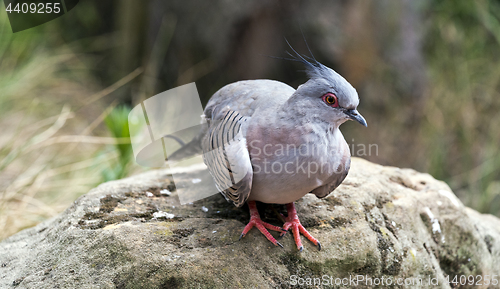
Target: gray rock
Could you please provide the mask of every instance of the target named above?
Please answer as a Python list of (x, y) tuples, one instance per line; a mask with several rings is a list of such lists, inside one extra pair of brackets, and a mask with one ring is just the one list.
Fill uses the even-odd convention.
[[(474, 282), (485, 283), (485, 276), (500, 275), (500, 220), (490, 215), (484, 215), (463, 206), (445, 183), (413, 170), (379, 166), (360, 159), (353, 159), (352, 168), (345, 182), (327, 198), (321, 200), (310, 194), (297, 202), (298, 213), (304, 226), (322, 242), (323, 249), (319, 251), (303, 237), (304, 252), (298, 253), (290, 233), (281, 240), (284, 249), (272, 245), (255, 228), (239, 242), (238, 237), (249, 218), (246, 208), (238, 209), (227, 203), (220, 194), (189, 205), (180, 205), (170, 176), (163, 170), (153, 171), (126, 179), (102, 184), (77, 200), (71, 207), (58, 216), (6, 239), (0, 245), (0, 288), (247, 288), (292, 288), (296, 282), (303, 284), (346, 282), (345, 287), (357, 287), (349, 278), (372, 278), (371, 282), (393, 282), (392, 288), (429, 288), (428, 277), (440, 284), (432, 288), (451, 288), (445, 278), (474, 276)], [(273, 224), (282, 225), (269, 205), (261, 205), (261, 216)], [(399, 278), (422, 278), (422, 284), (395, 286)], [(359, 281), (357, 288), (371, 288), (370, 281)], [(185, 182), (190, 182), (198, 173), (184, 174)], [(171, 195), (159, 193), (162, 188), (174, 191)], [(271, 206), (280, 212), (284, 210), (282, 206)], [(491, 283), (483, 288), (500, 288)]]

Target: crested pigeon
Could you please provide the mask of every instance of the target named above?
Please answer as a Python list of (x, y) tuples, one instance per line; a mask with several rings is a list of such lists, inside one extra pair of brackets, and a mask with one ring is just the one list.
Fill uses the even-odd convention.
[[(250, 211), (250, 220), (243, 230), (240, 239), (254, 226), (274, 245), (282, 246), (267, 230), (280, 231), (282, 236), (291, 228), (298, 250), (302, 252), (301, 233), (321, 250), (321, 244), (300, 223), (294, 203), (309, 192), (320, 198), (325, 197), (340, 185), (347, 175), (350, 165), (350, 149), (338, 127), (347, 120), (354, 120), (367, 127), (365, 119), (357, 110), (359, 99), (357, 92), (349, 82), (333, 70), (320, 63), (314, 58), (299, 54), (292, 48), (295, 53), (290, 60), (299, 61), (305, 66), (309, 80), (295, 89), (281, 82), (270, 80), (253, 80), (239, 81), (225, 86), (216, 92), (209, 101), (202, 116), (205, 122), (200, 133), (184, 150), (190, 150), (190, 144), (203, 149), (203, 158), (219, 190), (227, 200), (239, 207), (247, 201)], [(261, 220), (256, 205), (256, 201), (271, 204), (286, 204), (288, 215), (282, 228), (267, 223)], [(183, 153), (181, 148), (171, 158)]]

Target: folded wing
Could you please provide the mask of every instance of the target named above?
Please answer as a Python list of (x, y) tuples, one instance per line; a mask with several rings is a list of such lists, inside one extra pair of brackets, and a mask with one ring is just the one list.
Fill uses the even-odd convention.
[(232, 202), (236, 206), (242, 206), (248, 198), (250, 193), (252, 184), (253, 172), (245, 136), (246, 129), (250, 117), (245, 117), (235, 111), (226, 108), (221, 111), (212, 119), (208, 121), (208, 130), (202, 141), (203, 158), (216, 184), (217, 189), (222, 193), (227, 200)]

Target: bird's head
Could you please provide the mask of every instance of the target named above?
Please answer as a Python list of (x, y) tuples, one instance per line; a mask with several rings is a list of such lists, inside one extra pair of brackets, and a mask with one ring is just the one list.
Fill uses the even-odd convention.
[(311, 58), (300, 54), (294, 51), (296, 55), (289, 54), (293, 60), (302, 62), (305, 66), (309, 80), (305, 83), (299, 86), (294, 95), (293, 99), (297, 105), (304, 106), (308, 112), (338, 126), (348, 120), (353, 120), (358, 122), (366, 127), (367, 123), (363, 116), (356, 110), (359, 103), (359, 98), (355, 88), (344, 78), (340, 74), (320, 63), (313, 57)]

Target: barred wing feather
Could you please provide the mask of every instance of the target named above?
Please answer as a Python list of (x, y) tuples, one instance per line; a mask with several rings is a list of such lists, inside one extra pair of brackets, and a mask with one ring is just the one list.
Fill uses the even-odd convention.
[(243, 116), (236, 111), (226, 110), (218, 115), (224, 115), (219, 119), (213, 120), (209, 120), (209, 128), (202, 142), (203, 154), (203, 158), (216, 184), (217, 189), (222, 193), (227, 200), (233, 202), (235, 206), (242, 206), (248, 198), (251, 188), (253, 172), (245, 136), (246, 127), (250, 118)]

